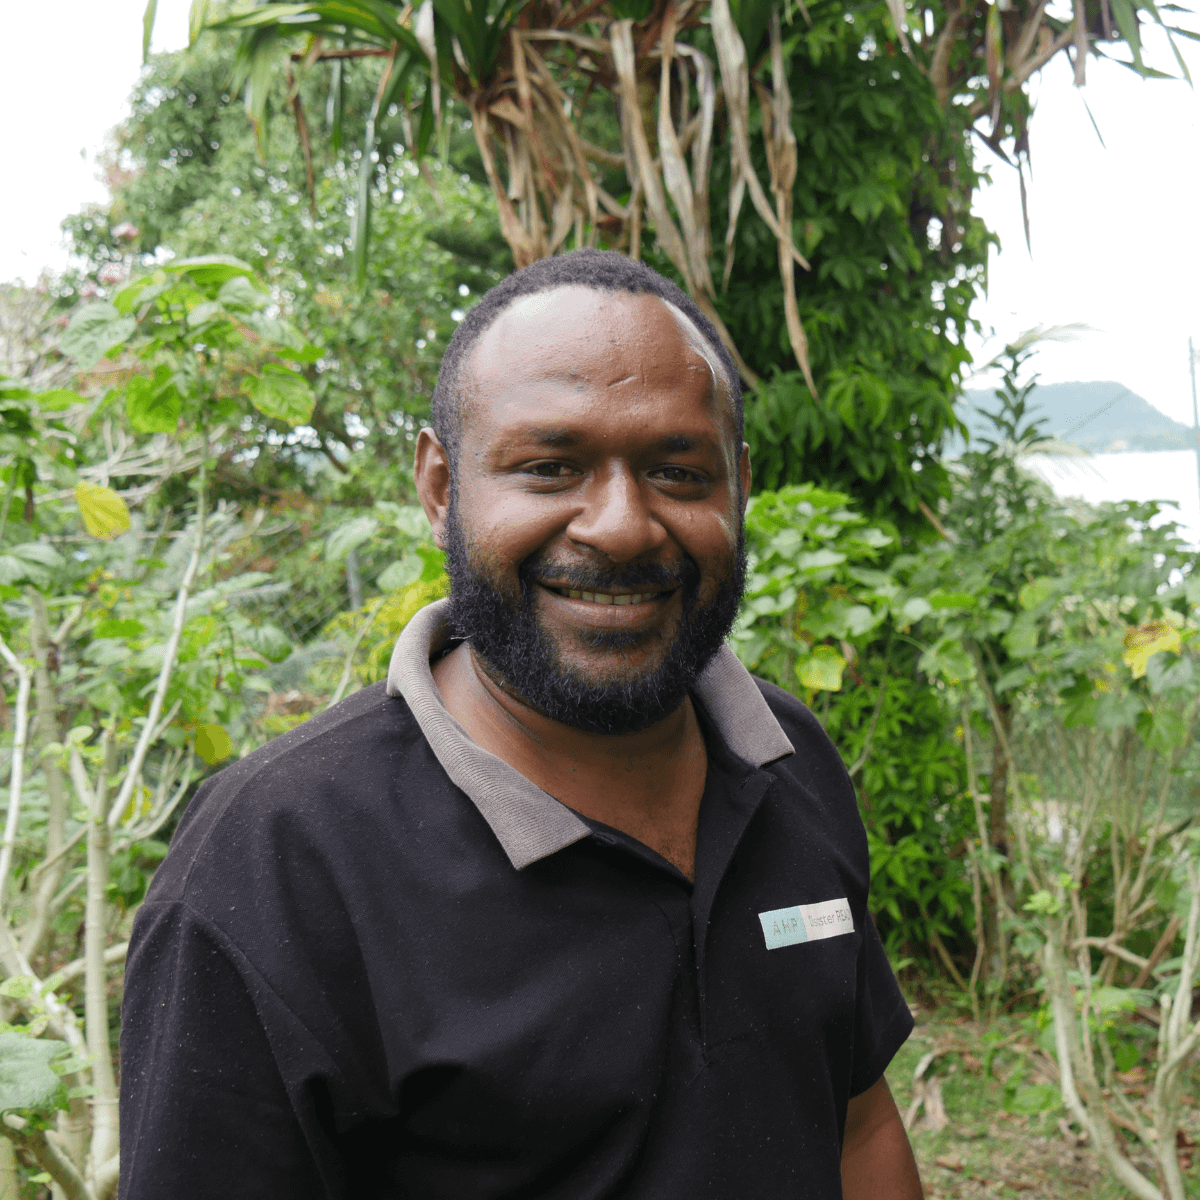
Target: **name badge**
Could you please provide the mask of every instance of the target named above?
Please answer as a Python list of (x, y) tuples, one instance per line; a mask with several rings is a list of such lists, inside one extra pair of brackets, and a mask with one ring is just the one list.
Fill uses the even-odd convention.
[(853, 933), (854, 923), (847, 899), (843, 898), (769, 911), (758, 914), (762, 927), (767, 949), (771, 950), (797, 944)]

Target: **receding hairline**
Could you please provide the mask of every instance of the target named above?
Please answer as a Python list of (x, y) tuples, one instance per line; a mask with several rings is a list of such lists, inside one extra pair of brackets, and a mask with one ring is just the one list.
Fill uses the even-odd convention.
[[(565, 282), (537, 292), (514, 296), (511, 301), (496, 313), (494, 318), (476, 339), (459, 367), (456, 388), (459, 399), (459, 433), (469, 418), (468, 405), (479, 400), (481, 382), (475, 368), (477, 357), (497, 328), (517, 308), (523, 304), (543, 303), (558, 293), (572, 291), (588, 292), (603, 297), (612, 297), (616, 302), (654, 300), (664, 306), (673, 318), (685, 342), (704, 362), (709, 369), (712, 386), (711, 395), (724, 401), (735, 435), (739, 426), (736, 408), (737, 380), (729, 378), (719, 355), (708, 339), (688, 314), (669, 299), (653, 292), (634, 292), (623, 289), (612, 289), (583, 282)], [(738, 444), (735, 454), (742, 448)]]

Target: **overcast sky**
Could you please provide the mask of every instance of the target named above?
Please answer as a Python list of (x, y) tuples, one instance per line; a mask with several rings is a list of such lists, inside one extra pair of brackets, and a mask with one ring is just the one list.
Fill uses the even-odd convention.
[[(993, 184), (980, 195), (977, 208), (1003, 241), (990, 264), (988, 297), (975, 310), (994, 338), (971, 346), (982, 363), (1003, 341), (1035, 324), (1085, 323), (1097, 330), (1068, 344), (1047, 347), (1039, 359), (1044, 380), (1117, 379), (1178, 420), (1192, 423), (1186, 349), (1189, 332), (1200, 341), (1200, 99), (1185, 83), (1139, 79), (1124, 68), (1089, 62), (1089, 86), (1081, 93), (1072, 86), (1069, 67), (1061, 55), (1037, 87), (1037, 108), (1032, 127), (1033, 178), (1030, 193), (1033, 257), (1025, 250), (1016, 173), (992, 159)], [(105, 194), (95, 163), (107, 131), (118, 121), (140, 66), (142, 0), (65, 0), (53, 10), (58, 29), (52, 59), (31, 49), (45, 43), (45, 13), (34, 5), (9, 6), (0, 69), (0, 149), (9, 173), (0, 203), (5, 235), (0, 243), (0, 279), (35, 279), (42, 267), (61, 267), (65, 261), (58, 226), (63, 217)], [(159, 0), (154, 49), (180, 48), (187, 38), (187, 0)], [(1200, 44), (1183, 43), (1194, 76), (1200, 74)], [(1173, 66), (1169, 51), (1158, 45), (1150, 59), (1161, 67)], [(1101, 146), (1084, 105), (1085, 98), (1106, 142)]]

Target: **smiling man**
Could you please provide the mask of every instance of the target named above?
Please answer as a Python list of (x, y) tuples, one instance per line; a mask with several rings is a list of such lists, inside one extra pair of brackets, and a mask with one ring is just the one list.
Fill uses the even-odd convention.
[(386, 684), (367, 689), (218, 775), (194, 799), (136, 923), (127, 976), (122, 1048), (122, 1187), (127, 1200), (198, 1197), (627, 1200), (785, 1197), (917, 1200), (921, 1185), (883, 1071), (912, 1025), (867, 911), (868, 855), (852, 787), (836, 752), (799, 702), (747, 674), (724, 644), (743, 590), (742, 514), (751, 483), (736, 369), (707, 320), (676, 287), (622, 256), (586, 250), (537, 263), (495, 287), (461, 324), (441, 366), (432, 421), (417, 441), (415, 483), (450, 568), (452, 597), (417, 614), (398, 641)]

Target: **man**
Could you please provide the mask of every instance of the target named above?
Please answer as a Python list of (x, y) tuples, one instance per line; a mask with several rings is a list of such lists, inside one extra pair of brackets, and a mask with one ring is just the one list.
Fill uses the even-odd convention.
[(866, 907), (869, 864), (853, 791), (839, 758), (802, 704), (748, 675), (724, 644), (743, 586), (742, 515), (750, 484), (737, 372), (695, 304), (649, 269), (616, 255), (585, 251), (537, 263), (494, 288), (461, 324), (442, 364), (432, 421), (416, 444), (416, 487), (450, 566), (452, 599), (419, 612), (399, 639), (388, 677), (224, 771), (193, 800), (137, 921), (127, 975), (123, 1036), (122, 1195), (129, 1200), (199, 1197), (630, 1200), (793, 1197), (916, 1200), (921, 1184), (883, 1070), (912, 1027)]

